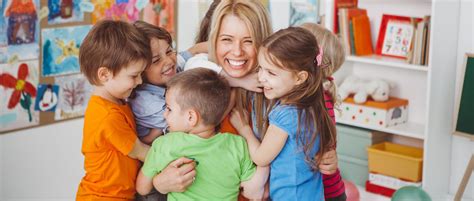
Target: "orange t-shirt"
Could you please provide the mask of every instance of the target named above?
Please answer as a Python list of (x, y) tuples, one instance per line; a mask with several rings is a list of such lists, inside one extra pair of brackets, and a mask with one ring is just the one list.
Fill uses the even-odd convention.
[(135, 124), (132, 112), (127, 104), (123, 105), (119, 105), (104, 99), (98, 96), (92, 96), (88, 104), (85, 114), (84, 122), (82, 152), (85, 158), (84, 167), (86, 173), (80, 183), (77, 194), (77, 200), (133, 200), (136, 192), (135, 183), (139, 167), (139, 161), (128, 157), (129, 152), (133, 149), (137, 138), (135, 130)]

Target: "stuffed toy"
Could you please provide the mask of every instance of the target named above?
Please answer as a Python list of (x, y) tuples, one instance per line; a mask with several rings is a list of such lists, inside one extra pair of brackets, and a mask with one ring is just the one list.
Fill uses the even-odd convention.
[(371, 96), (374, 101), (383, 102), (388, 100), (389, 96), (390, 88), (394, 88), (391, 84), (383, 80), (379, 79), (374, 79), (368, 80), (362, 79), (356, 76), (348, 76), (341, 84), (338, 89), (341, 100), (346, 99), (350, 94), (354, 94), (354, 102), (360, 104), (364, 104), (367, 100), (367, 96)]

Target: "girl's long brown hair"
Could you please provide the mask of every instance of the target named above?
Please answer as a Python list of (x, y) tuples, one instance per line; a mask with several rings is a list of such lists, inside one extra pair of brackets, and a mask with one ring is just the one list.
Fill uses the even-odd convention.
[[(303, 71), (307, 72), (308, 76), (305, 82), (297, 86), (288, 94), (281, 98), (285, 98), (287, 104), (296, 106), (298, 110), (298, 124), (296, 138), (299, 145), (303, 148), (306, 160), (311, 165), (313, 169), (317, 169), (319, 162), (318, 158), (331, 149), (335, 144), (335, 126), (327, 112), (323, 95), (323, 90), (322, 82), (324, 77), (320, 67), (315, 58), (319, 53), (319, 47), (315, 38), (310, 32), (302, 28), (296, 27), (290, 27), (279, 31), (267, 38), (263, 43), (261, 49), (267, 58), (271, 63), (291, 72), (297, 73)], [(319, 151), (313, 156), (311, 152), (319, 135), (320, 138)]]

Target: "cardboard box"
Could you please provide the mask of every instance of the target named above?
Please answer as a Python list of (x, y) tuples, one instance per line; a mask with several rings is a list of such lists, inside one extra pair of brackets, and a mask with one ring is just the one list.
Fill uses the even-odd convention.
[(384, 127), (394, 126), (400, 124), (406, 123), (408, 116), (408, 100), (390, 97), (388, 101), (384, 102), (377, 102), (369, 99), (363, 104), (356, 104), (351, 96), (345, 99), (340, 105), (341, 111), (337, 113), (336, 118), (337, 118), (336, 122), (339, 121), (352, 122), (372, 126), (386, 128)]

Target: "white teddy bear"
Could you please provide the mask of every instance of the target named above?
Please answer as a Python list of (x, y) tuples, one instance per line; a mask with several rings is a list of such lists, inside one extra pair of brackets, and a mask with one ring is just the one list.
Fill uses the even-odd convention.
[(348, 76), (341, 84), (338, 89), (341, 100), (345, 100), (350, 94), (354, 94), (354, 102), (360, 104), (365, 103), (367, 99), (367, 96), (371, 96), (374, 101), (383, 102), (389, 100), (389, 94), (390, 88), (394, 88), (389, 83), (385, 81), (380, 79), (376, 79), (368, 80), (362, 79), (356, 76)]

